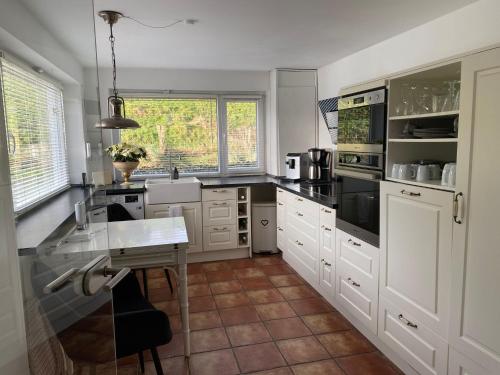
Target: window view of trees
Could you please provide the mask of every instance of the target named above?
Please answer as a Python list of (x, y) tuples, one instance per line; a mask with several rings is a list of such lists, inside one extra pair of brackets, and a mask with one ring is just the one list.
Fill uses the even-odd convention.
[(148, 154), (147, 159), (141, 161), (139, 167), (134, 174), (167, 174), (169, 170), (169, 153), (171, 153), (172, 163), (181, 173), (212, 172), (218, 172), (218, 142), (217, 119), (217, 106), (216, 99), (187, 99), (153, 98), (126, 98), (127, 115), (135, 120), (140, 124), (140, 129), (121, 130), (121, 141), (139, 146), (144, 147)]
[(228, 154), (228, 169), (243, 168), (256, 168), (258, 163), (257, 156), (257, 101), (232, 101), (226, 103), (227, 119), (227, 132)]
[[(180, 173), (208, 173), (219, 172), (222, 167), (222, 160), (227, 160), (227, 169), (258, 168), (257, 143), (257, 100), (234, 100), (226, 101), (225, 110), (227, 147), (221, 147), (218, 135), (220, 125), (217, 116), (217, 98), (144, 98), (134, 97), (126, 99), (127, 116), (137, 121), (142, 128), (121, 131), (121, 141), (146, 148), (148, 155), (147, 159), (141, 161), (139, 167), (133, 174), (140, 175), (169, 173), (169, 156), (172, 160), (172, 167), (177, 167)], [(222, 149), (227, 149), (227, 155), (220, 154)]]

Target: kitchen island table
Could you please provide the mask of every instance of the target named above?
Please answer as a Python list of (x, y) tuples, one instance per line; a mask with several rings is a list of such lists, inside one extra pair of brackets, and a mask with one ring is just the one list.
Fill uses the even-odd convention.
[(108, 249), (110, 255), (113, 268), (127, 267), (131, 269), (141, 269), (162, 267), (171, 269), (175, 267), (177, 271), (179, 283), (179, 295), (186, 357), (190, 357), (190, 338), (187, 283), (187, 258), (188, 238), (183, 217), (167, 218), (100, 223), (92, 223), (85, 232), (90, 234), (85, 240), (77, 239), (83, 232), (74, 231), (60, 241), (54, 252), (61, 254), (88, 252), (97, 252)]

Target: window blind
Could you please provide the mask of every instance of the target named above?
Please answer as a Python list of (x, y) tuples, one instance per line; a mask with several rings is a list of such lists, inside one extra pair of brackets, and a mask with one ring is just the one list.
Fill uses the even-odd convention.
[(62, 90), (51, 82), (4, 59), (0, 59), (0, 77), (4, 108), (4, 112), (9, 148), (9, 160), (14, 206), (14, 211), (19, 212), (69, 186), (69, 172), (65, 136), (63, 101)]

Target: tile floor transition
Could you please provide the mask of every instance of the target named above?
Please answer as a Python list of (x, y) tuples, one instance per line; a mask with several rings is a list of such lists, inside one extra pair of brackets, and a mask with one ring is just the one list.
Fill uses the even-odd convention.
[[(189, 300), (192, 356), (189, 363), (190, 373), (194, 375), (230, 375), (244, 373), (270, 375), (392, 375), (403, 374), (338, 312), (284, 262), (280, 256), (260, 256), (250, 259), (188, 264)], [(170, 375), (187, 374), (187, 366), (183, 356), (183, 341), (179, 305), (176, 294), (171, 296), (162, 270), (150, 269), (148, 273), (149, 295), (155, 306), (169, 315), (174, 337), (168, 345), (158, 348), (165, 374)], [(138, 367), (136, 355), (118, 360), (120, 374), (133, 374)], [(156, 374), (149, 353), (146, 353), (146, 374)], [(142, 275), (138, 272), (138, 279), (142, 281)]]

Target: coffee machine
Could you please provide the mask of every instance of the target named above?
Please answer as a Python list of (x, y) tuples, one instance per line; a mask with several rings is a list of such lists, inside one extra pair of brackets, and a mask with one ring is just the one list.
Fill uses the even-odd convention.
[(309, 148), (308, 151), (308, 169), (307, 167), (308, 175), (306, 182), (313, 184), (316, 183), (321, 183), (330, 182), (332, 179), (332, 151), (326, 149), (314, 148)]

